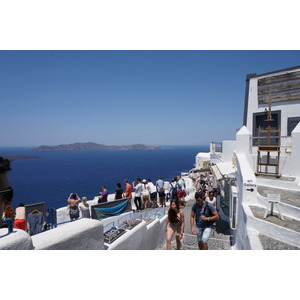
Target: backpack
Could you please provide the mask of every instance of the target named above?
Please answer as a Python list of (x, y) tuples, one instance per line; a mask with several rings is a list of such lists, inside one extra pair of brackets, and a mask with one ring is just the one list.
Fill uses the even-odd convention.
[(172, 190), (172, 196), (177, 196), (178, 192), (177, 189), (177, 185), (175, 182), (175, 188), (172, 184), (171, 182)]
[[(206, 217), (212, 217), (213, 215), (210, 208), (209, 207), (208, 202), (205, 201), (201, 210), (201, 213), (200, 214), (204, 215)], [(212, 225), (216, 222), (214, 221), (206, 221), (208, 225)]]

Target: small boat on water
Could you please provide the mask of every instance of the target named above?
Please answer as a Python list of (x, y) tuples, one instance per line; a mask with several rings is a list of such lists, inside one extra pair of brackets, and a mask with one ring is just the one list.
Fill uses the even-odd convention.
[[(290, 68), (262, 74), (247, 74), (246, 79), (246, 88), (243, 125), (236, 135), (236, 139), (232, 141), (210, 142), (210, 153), (198, 153), (195, 159), (195, 168), (184, 176), (187, 185), (188, 201), (192, 201), (195, 190), (194, 176), (202, 172), (211, 171), (214, 179), (212, 187), (220, 190), (217, 200), (217, 207), (221, 220), (228, 223), (230, 230), (230, 250), (300, 249), (300, 123), (300, 66)], [(42, 249), (97, 249), (101, 250), (128, 249), (162, 249), (165, 242), (166, 208), (162, 208), (135, 213), (133, 203), (127, 199), (122, 199), (121, 203), (114, 203), (113, 195), (109, 195), (107, 204), (98, 206), (96, 198), (89, 202), (92, 216), (97, 216), (96, 209), (100, 209), (98, 215), (103, 216), (109, 212), (113, 213), (115, 207), (125, 209), (119, 214), (107, 216), (99, 221), (97, 217), (70, 222), (66, 206), (56, 211), (58, 225), (54, 228), (31, 237), (23, 230), (14, 230), (14, 234), (7, 234), (7, 229), (0, 229), (0, 249), (23, 249), (27, 250)]]

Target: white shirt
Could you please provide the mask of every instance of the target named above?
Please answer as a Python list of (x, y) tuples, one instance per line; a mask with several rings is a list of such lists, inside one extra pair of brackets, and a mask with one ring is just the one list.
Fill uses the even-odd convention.
[(144, 184), (140, 183), (136, 185), (135, 188), (135, 195), (136, 197), (140, 197), (142, 192), (143, 186), (143, 185)]
[(212, 199), (211, 201), (209, 197), (206, 197), (205, 201), (209, 203), (210, 203), (215, 206), (216, 200), (215, 196), (214, 198), (213, 196), (213, 201)]
[(156, 188), (152, 182), (149, 182), (147, 185), (148, 188), (151, 194), (155, 192), (156, 192)]

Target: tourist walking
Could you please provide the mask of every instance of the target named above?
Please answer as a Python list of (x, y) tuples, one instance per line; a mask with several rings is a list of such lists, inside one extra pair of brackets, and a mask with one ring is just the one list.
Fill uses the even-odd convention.
[(134, 201), (137, 211), (140, 211), (142, 209), (141, 206), (141, 197), (142, 193), (143, 185), (140, 178), (137, 178), (135, 182), (132, 183), (133, 190), (134, 188), (135, 190), (135, 196)]
[(181, 176), (177, 176), (178, 193), (179, 202), (180, 206), (184, 206), (185, 204), (185, 185), (183, 179), (182, 180)]
[(68, 202), (68, 206), (67, 208), (69, 211), (70, 218), (71, 220), (75, 220), (79, 218), (79, 211), (78, 204), (81, 200), (79, 196), (75, 193), (71, 193), (67, 201)]
[(20, 203), (18, 207), (17, 207), (15, 211), (15, 215), (14, 228), (19, 229), (26, 230), (27, 225), (26, 224), (25, 207), (24, 203)]
[(180, 209), (178, 199), (176, 200), (172, 199), (170, 203), (170, 207), (168, 211), (168, 217), (166, 221), (166, 247), (167, 251), (172, 249), (171, 244), (172, 239), (175, 233), (176, 241), (176, 249), (180, 251), (181, 245), (181, 240), (183, 237), (185, 223), (184, 222), (184, 214), (182, 210)]
[(170, 197), (172, 200), (176, 200), (178, 196), (178, 187), (177, 183), (176, 178), (172, 178), (171, 180), (169, 194), (170, 192)]
[(191, 210), (190, 223), (192, 234), (197, 235), (198, 241), (198, 246), (200, 250), (208, 250), (208, 242), (212, 232), (212, 227), (214, 222), (220, 218), (214, 206), (210, 203), (204, 201), (203, 193), (199, 192), (195, 192), (195, 198), (196, 202), (193, 205)]
[(216, 209), (217, 202), (216, 204), (216, 198), (214, 196), (214, 191), (210, 191), (208, 194), (208, 197), (205, 198), (205, 201), (212, 204)]
[(157, 206), (157, 192), (156, 188), (152, 182), (151, 179), (147, 179), (147, 189), (149, 190), (150, 196), (151, 207), (154, 208), (158, 207)]
[(102, 203), (107, 202), (108, 195), (108, 191), (105, 186), (102, 186), (101, 188), (101, 192), (99, 192), (98, 201), (98, 203)]
[(157, 181), (156, 184), (156, 188), (159, 195), (159, 202), (161, 207), (166, 207), (165, 202), (165, 198), (164, 183), (161, 177), (162, 176), (159, 176)]
[(114, 198), (115, 200), (125, 198), (125, 194), (123, 188), (122, 190), (121, 185), (122, 184), (118, 183), (116, 185), (115, 197)]
[(82, 203), (79, 204), (79, 208), (81, 212), (81, 218), (90, 218), (89, 204), (87, 202), (87, 197), (82, 197)]

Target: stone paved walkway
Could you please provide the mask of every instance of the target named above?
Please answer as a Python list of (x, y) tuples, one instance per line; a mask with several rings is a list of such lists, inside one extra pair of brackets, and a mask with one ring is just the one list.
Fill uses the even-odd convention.
[[(209, 250), (231, 250), (230, 241), (230, 233), (229, 224), (223, 220), (219, 219), (216, 223), (216, 229), (209, 239), (208, 246)], [(189, 200), (186, 205), (183, 209), (185, 217), (185, 229), (184, 236), (182, 240), (182, 245), (181, 250), (199, 250), (196, 235), (192, 234), (190, 226), (190, 220), (191, 208), (194, 202), (193, 200)], [(172, 245), (172, 249), (176, 249), (176, 243), (173, 239)], [(165, 250), (165, 245), (164, 247), (160, 250)]]

